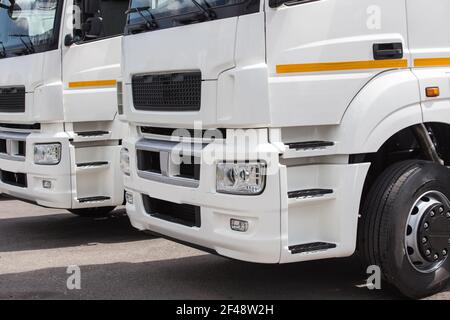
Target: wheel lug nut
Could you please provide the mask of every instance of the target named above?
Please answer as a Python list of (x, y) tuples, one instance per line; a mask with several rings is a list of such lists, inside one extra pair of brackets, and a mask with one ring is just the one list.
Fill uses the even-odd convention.
[(427, 229), (429, 228), (429, 226), (428, 222), (425, 222), (424, 224), (424, 228)]
[(433, 257), (434, 260), (438, 260), (439, 256), (438, 254), (435, 254)]
[(426, 250), (425, 253), (428, 257), (429, 256), (431, 255), (431, 251), (430, 250)]
[(445, 248), (442, 252), (443, 255), (446, 256), (448, 252), (447, 251)]
[(435, 216), (435, 211), (431, 211), (430, 216), (433, 217)]
[(423, 236), (422, 241), (423, 244), (427, 243), (428, 240), (425, 236), (424, 238)]
[(450, 218), (450, 212), (447, 212), (446, 215), (447, 218)]
[(443, 213), (444, 209), (445, 208), (441, 207), (439, 209), (439, 213)]

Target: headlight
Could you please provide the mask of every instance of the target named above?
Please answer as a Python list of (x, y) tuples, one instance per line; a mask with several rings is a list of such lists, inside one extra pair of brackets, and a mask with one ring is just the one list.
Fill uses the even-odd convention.
[(55, 165), (60, 163), (61, 157), (61, 143), (54, 143), (52, 144), (36, 144), (34, 147), (34, 163), (41, 165)]
[(218, 163), (216, 171), (216, 186), (217, 192), (223, 193), (247, 195), (259, 195), (264, 191), (266, 180), (266, 164), (259, 162), (245, 162), (241, 163)]
[(130, 161), (129, 152), (127, 148), (122, 148), (120, 152), (120, 167), (122, 171), (125, 175), (130, 175)]

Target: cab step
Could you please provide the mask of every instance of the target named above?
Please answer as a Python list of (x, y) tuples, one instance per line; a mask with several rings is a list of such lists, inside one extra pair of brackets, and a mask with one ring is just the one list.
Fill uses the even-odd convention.
[(306, 141), (304, 142), (293, 142), (284, 144), (285, 150), (282, 154), (282, 158), (287, 159), (323, 156), (336, 154), (338, 147), (338, 142), (328, 141)]
[(101, 167), (109, 165), (109, 162), (107, 161), (98, 161), (96, 162), (91, 162), (81, 163), (77, 164), (77, 167), (80, 168), (92, 168)]
[(313, 243), (302, 244), (300, 245), (289, 246), (289, 250), (290, 250), (292, 254), (297, 254), (311, 252), (322, 251), (336, 248), (338, 246), (337, 245), (333, 243), (319, 242), (315, 242)]
[(314, 189), (309, 189), (292, 191), (288, 192), (288, 197), (289, 199), (308, 198), (321, 197), (325, 195), (333, 194), (335, 190), (331, 189), (322, 189), (316, 188)]
[(94, 196), (96, 197), (91, 197), (79, 198), (76, 200), (80, 203), (84, 203), (97, 202), (102, 202), (110, 200), (112, 198), (105, 196)]
[(303, 150), (311, 150), (322, 149), (330, 147), (335, 145), (335, 143), (331, 141), (307, 141), (305, 142), (297, 142), (289, 143), (286, 145), (290, 148), (288, 149)]
[(108, 135), (111, 133), (108, 131), (85, 131), (83, 132), (76, 132), (77, 135), (81, 137), (88, 138), (92, 137), (96, 137)]

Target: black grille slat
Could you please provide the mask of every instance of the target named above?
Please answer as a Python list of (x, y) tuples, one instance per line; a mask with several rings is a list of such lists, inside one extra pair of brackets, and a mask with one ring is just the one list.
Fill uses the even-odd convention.
[(15, 173), (3, 170), (0, 170), (0, 178), (3, 183), (11, 185), (18, 187), (25, 188), (27, 187), (27, 175), (23, 173)]
[(151, 111), (196, 111), (200, 110), (201, 102), (201, 87), (202, 81), (200, 72), (186, 72), (184, 73), (154, 74), (142, 75), (134, 75), (132, 81), (132, 90), (134, 107), (138, 110)]
[(154, 173), (161, 174), (160, 154), (158, 152), (154, 152), (142, 150), (137, 150), (137, 158), (138, 170), (151, 172)]
[(150, 197), (147, 195), (142, 195), (144, 207), (146, 212), (152, 217), (189, 227), (194, 227), (201, 228), (201, 211), (200, 207), (191, 205), (183, 204), (179, 204), (158, 199)]
[(6, 154), (7, 152), (7, 143), (6, 139), (0, 139), (0, 153)]
[(25, 87), (0, 87), (0, 112), (13, 113), (21, 113), (25, 112)]

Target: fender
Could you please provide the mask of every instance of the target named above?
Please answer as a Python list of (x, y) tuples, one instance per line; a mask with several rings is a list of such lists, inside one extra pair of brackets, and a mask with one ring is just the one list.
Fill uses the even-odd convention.
[(412, 125), (423, 122), (423, 118), (421, 106), (420, 92), (418, 80), (410, 69), (402, 69), (385, 72), (376, 77), (367, 84), (355, 97), (347, 109), (342, 119), (341, 124), (337, 130), (337, 135), (340, 147), (340, 153), (346, 154), (367, 153), (375, 152), (393, 135), (403, 129)]

